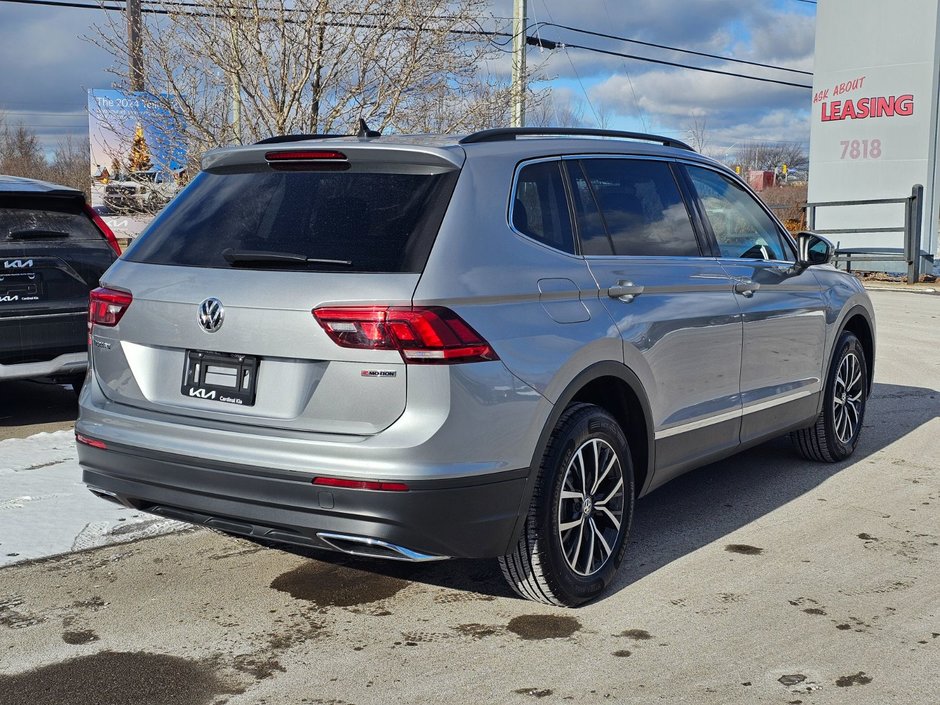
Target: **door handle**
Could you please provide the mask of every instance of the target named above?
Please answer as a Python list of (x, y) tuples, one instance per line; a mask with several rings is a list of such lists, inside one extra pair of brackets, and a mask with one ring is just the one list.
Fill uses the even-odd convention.
[(755, 291), (757, 291), (760, 287), (759, 283), (748, 280), (739, 281), (734, 285), (734, 292), (748, 298), (752, 297)]
[(637, 285), (632, 282), (621, 280), (616, 285), (609, 287), (607, 292), (609, 297), (619, 299), (625, 303), (629, 303), (633, 301), (635, 297), (643, 293), (645, 287)]

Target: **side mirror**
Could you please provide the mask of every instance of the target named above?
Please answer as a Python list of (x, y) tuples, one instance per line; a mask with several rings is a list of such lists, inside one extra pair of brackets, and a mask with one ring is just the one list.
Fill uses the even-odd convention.
[(804, 231), (797, 234), (798, 253), (797, 264), (802, 267), (808, 267), (814, 265), (830, 264), (834, 254), (834, 248), (831, 242), (820, 236), (811, 232)]

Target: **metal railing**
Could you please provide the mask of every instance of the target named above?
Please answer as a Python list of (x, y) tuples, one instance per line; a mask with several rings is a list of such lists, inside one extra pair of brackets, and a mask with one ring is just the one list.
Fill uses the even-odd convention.
[[(932, 254), (924, 252), (921, 248), (924, 201), (924, 187), (919, 184), (913, 186), (911, 196), (904, 198), (844, 201), (815, 202), (806, 204), (807, 229), (825, 236), (839, 234), (904, 233), (904, 248), (854, 248), (836, 249), (835, 262), (845, 261), (847, 270), (851, 271), (852, 262), (873, 262), (898, 261), (906, 263), (908, 280), (911, 283), (919, 281), (922, 259), (932, 260)], [(904, 204), (904, 226), (875, 228), (867, 227), (815, 229), (816, 209), (822, 207), (842, 207), (890, 204)]]

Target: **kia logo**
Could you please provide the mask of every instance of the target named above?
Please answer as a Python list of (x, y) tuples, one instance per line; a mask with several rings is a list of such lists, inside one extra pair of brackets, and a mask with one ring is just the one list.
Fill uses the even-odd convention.
[(18, 259), (16, 260), (10, 260), (4, 261), (4, 269), (17, 268), (27, 268), (33, 266), (33, 259), (23, 260)]
[(213, 298), (208, 298), (200, 304), (198, 314), (198, 323), (207, 333), (213, 333), (219, 330), (223, 324), (224, 316), (224, 308), (220, 300)]

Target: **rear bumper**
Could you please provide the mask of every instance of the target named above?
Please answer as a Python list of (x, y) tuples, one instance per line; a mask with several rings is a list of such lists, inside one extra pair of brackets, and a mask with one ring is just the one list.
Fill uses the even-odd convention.
[(371, 542), (380, 548), (357, 551), (368, 555), (409, 558), (408, 554), (394, 556), (380, 545), (389, 544), (420, 555), (420, 559), (443, 557), (486, 558), (506, 554), (520, 509), (527, 469), (495, 473), (482, 478), (409, 482), (410, 491), (396, 492), (313, 487), (314, 473), (289, 472), (209, 461), (109, 444), (107, 451), (79, 443), (79, 461), (83, 469), (83, 480), (91, 490), (111, 497), (128, 506), (246, 536), (300, 545), (352, 551)]
[(32, 379), (41, 377), (70, 376), (82, 374), (86, 371), (88, 365), (87, 360), (87, 352), (81, 352), (61, 354), (50, 360), (33, 362), (10, 364), (6, 365), (0, 364), (0, 380)]

